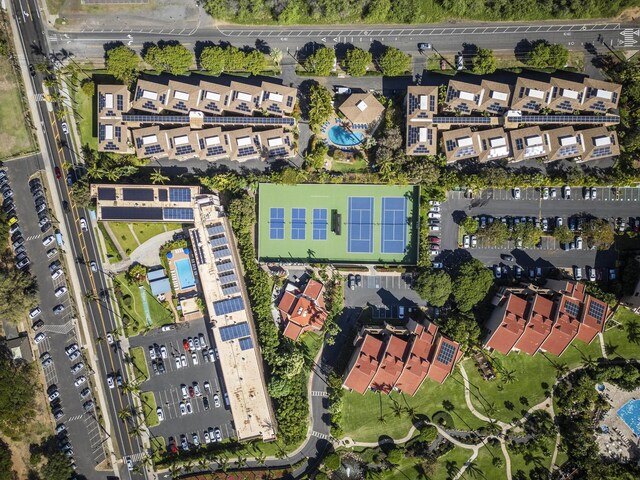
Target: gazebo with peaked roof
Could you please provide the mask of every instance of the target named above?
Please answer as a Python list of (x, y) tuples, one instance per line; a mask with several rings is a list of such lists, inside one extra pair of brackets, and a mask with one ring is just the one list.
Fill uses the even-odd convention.
[(377, 120), (384, 111), (384, 107), (375, 97), (372, 93), (357, 93), (351, 95), (340, 105), (339, 109), (352, 124), (364, 124), (368, 125)]

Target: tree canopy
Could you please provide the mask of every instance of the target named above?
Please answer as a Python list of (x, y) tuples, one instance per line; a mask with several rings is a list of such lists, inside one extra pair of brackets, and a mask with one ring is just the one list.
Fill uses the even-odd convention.
[(136, 79), (139, 73), (140, 65), (140, 58), (136, 52), (129, 48), (123, 45), (108, 50), (106, 56), (106, 69), (108, 73), (117, 79), (128, 85), (132, 84)]
[(508, 227), (503, 223), (499, 221), (495, 221), (488, 225), (483, 229), (479, 231), (479, 236), (481, 236), (487, 246), (495, 247), (504, 245), (509, 238), (510, 234)]
[(175, 75), (183, 75), (188, 73), (193, 63), (193, 52), (180, 44), (165, 44), (163, 45), (154, 45), (148, 48), (144, 56), (144, 61), (150, 65), (155, 69), (159, 71), (165, 71)]
[(480, 343), (481, 329), (473, 315), (469, 313), (455, 312), (440, 320), (442, 333), (456, 341), (465, 349)]
[(304, 68), (309, 72), (317, 76), (329, 76), (334, 67), (336, 60), (334, 49), (329, 47), (322, 47), (306, 58), (304, 64)]
[(568, 226), (564, 224), (560, 226), (556, 226), (553, 232), (553, 237), (560, 243), (568, 243), (574, 240), (575, 235), (571, 231)]
[(470, 311), (473, 307), (482, 301), (488, 292), (493, 283), (493, 274), (485, 267), (483, 263), (476, 259), (471, 259), (460, 266), (453, 284), (452, 292), (457, 305), (459, 309), (464, 312)]
[(16, 478), (13, 469), (12, 457), (10, 448), (4, 441), (0, 440), (0, 480), (13, 480)]
[(444, 305), (448, 299), (452, 291), (452, 282), (450, 277), (445, 271), (441, 270), (434, 271), (430, 269), (426, 269), (420, 273), (416, 280), (414, 288), (419, 295), (423, 299), (433, 306), (440, 307)]
[(312, 85), (309, 92), (309, 124), (312, 129), (317, 128), (325, 122), (333, 113), (332, 95), (328, 89), (318, 83)]
[(550, 67), (558, 69), (565, 67), (568, 61), (569, 55), (568, 49), (562, 45), (556, 44), (549, 44), (543, 41), (541, 41), (536, 43), (527, 60), (527, 63), (532, 66), (538, 68), (543, 68)]
[(372, 54), (369, 52), (359, 48), (352, 48), (347, 51), (344, 63), (345, 69), (350, 76), (363, 76), (366, 74), (368, 65), (372, 62)]
[(540, 242), (543, 233), (541, 229), (537, 227), (533, 224), (529, 222), (525, 223), (522, 223), (515, 225), (512, 234), (512, 239), (521, 239), (523, 248), (532, 248)]
[(11, 268), (2, 268), (0, 271), (0, 317), (16, 323), (22, 320), (26, 312), (37, 304), (37, 285), (34, 277), (23, 271)]
[(608, 221), (604, 219), (592, 219), (585, 223), (583, 230), (583, 234), (586, 238), (589, 247), (594, 246), (601, 251), (607, 249), (614, 243), (614, 232)]
[(404, 74), (411, 69), (411, 56), (394, 47), (387, 47), (385, 51), (381, 56), (379, 60), (379, 65), (382, 72), (385, 76), (399, 76)]
[(0, 432), (9, 437), (18, 435), (24, 427), (35, 415), (35, 392), (36, 386), (35, 375), (31, 366), (23, 364), (17, 364), (13, 362), (11, 350), (3, 346), (0, 350)]
[(476, 74), (484, 75), (494, 73), (497, 68), (497, 60), (493, 51), (494, 50), (489, 49), (479, 48), (477, 52), (472, 59), (472, 72)]
[(460, 225), (464, 230), (467, 234), (473, 235), (474, 234), (478, 231), (478, 226), (479, 228), (478, 222), (475, 218), (467, 216), (461, 221)]

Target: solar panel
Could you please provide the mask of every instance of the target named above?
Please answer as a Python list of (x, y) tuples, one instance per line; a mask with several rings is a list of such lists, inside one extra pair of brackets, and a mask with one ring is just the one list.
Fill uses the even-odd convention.
[(159, 201), (164, 202), (166, 202), (168, 198), (168, 193), (166, 188), (160, 188), (162, 189), (158, 189), (157, 194), (158, 192), (158, 197)]
[(213, 250), (213, 254), (216, 259), (219, 259), (231, 256), (231, 252), (230, 251), (226, 246), (222, 248), (215, 250)]
[(123, 106), (123, 95), (118, 95), (116, 96), (117, 104), (117, 110), (121, 111), (124, 109)]
[[(284, 126), (293, 126), (295, 123), (295, 119), (290, 117), (262, 117), (240, 116), (236, 117), (226, 116), (205, 116), (203, 120), (205, 124), (218, 125), (236, 125), (259, 126), (269, 126), (273, 125)], [(245, 112), (250, 113), (249, 108)]]
[(162, 208), (150, 207), (103, 207), (100, 209), (101, 213), (101, 219), (106, 220), (119, 220), (142, 221), (163, 221)]
[(609, 145), (605, 147), (597, 147), (592, 150), (590, 157), (593, 158), (597, 158), (601, 157), (610, 156), (612, 155), (612, 151)]
[[(152, 115), (154, 114), (146, 115), (122, 114), (122, 122), (128, 122), (146, 124), (190, 124), (190, 119), (188, 115)], [(158, 110), (152, 104), (148, 105), (146, 103), (143, 107)]]
[(605, 124), (603, 123), (615, 124), (620, 122), (620, 117), (616, 115), (524, 115), (520, 116), (507, 116), (507, 121), (514, 123), (526, 123), (567, 124), (583, 123), (594, 124)]
[(233, 271), (235, 267), (233, 261), (229, 259), (230, 260), (224, 260), (218, 263), (216, 263), (216, 267), (217, 271), (221, 274), (225, 272)]
[[(234, 297), (234, 298), (213, 302), (214, 311), (215, 315), (220, 316), (244, 310), (244, 306), (243, 302), (242, 297)], [(248, 334), (242, 335), (243, 336), (249, 335)]]
[(291, 236), (291, 240), (305, 240), (306, 214), (306, 208), (292, 208)]
[(567, 301), (565, 304), (565, 309), (569, 315), (575, 318), (578, 318), (580, 308), (579, 304), (574, 303), (574, 302)]
[(219, 277), (220, 282), (223, 284), (231, 283), (238, 280), (238, 278), (236, 274), (233, 270), (231, 270), (220, 274)]
[(226, 285), (222, 287), (222, 291), (224, 295), (230, 295), (235, 294), (240, 292), (240, 288), (238, 285), (234, 284), (229, 284), (231, 285)]
[(101, 200), (114, 200), (116, 199), (116, 195), (115, 188), (105, 187), (99, 187), (98, 190), (98, 199)]
[(469, 124), (473, 125), (486, 124), (490, 124), (492, 120), (492, 117), (447, 117), (442, 116), (438, 117), (433, 117), (432, 124), (461, 124), (465, 125)]
[(604, 304), (591, 300), (588, 311), (588, 315), (596, 319), (598, 324), (602, 323), (604, 319), (604, 313), (606, 308)]
[(163, 208), (163, 216), (165, 220), (193, 220), (194, 217), (192, 208)]
[[(243, 322), (233, 325), (220, 327), (219, 330), (220, 335), (223, 341), (228, 341), (244, 337), (250, 336), (250, 331), (249, 326), (247, 322)], [(222, 301), (226, 302), (227, 300)]]
[(455, 353), (455, 347), (448, 343), (443, 342), (437, 357), (437, 361), (438, 361), (446, 365), (450, 364), (454, 357)]
[(172, 202), (191, 202), (191, 189), (186, 188), (169, 187), (169, 200)]
[(212, 247), (218, 247), (223, 245), (227, 245), (228, 243), (226, 236), (222, 235), (222, 236), (211, 239), (210, 243)]
[(243, 351), (251, 349), (253, 346), (252, 340), (249, 336), (245, 338), (241, 338), (239, 341), (239, 345), (241, 350)]
[(209, 236), (213, 236), (218, 234), (225, 233), (225, 229), (223, 224), (218, 224), (210, 226), (207, 228), (207, 232)]
[(123, 188), (122, 191), (123, 200), (128, 201), (154, 201), (154, 189), (150, 188)]
[(313, 220), (312, 227), (313, 231), (312, 236), (313, 240), (327, 240), (327, 232), (328, 222), (327, 209), (313, 209)]

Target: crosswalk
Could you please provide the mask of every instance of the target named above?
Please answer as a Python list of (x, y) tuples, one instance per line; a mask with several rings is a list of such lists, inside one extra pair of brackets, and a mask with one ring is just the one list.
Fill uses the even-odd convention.
[(147, 455), (147, 453), (143, 451), (142, 451), (130, 455), (130, 457), (133, 462), (137, 462)]
[(27, 241), (39, 239), (41, 238), (41, 235), (37, 234), (35, 235), (31, 235), (27, 237), (26, 238), (25, 240)]
[(74, 328), (74, 323), (71, 319), (62, 325), (45, 325), (42, 329), (47, 332), (51, 333), (62, 334), (66, 334), (71, 332)]
[(42, 93), (37, 93), (35, 99), (36, 102), (41, 102), (46, 101), (45, 99), (45, 95)]
[(79, 414), (71, 417), (67, 420), (68, 422), (73, 421), (81, 420), (82, 419), (84, 415), (83, 414)]
[(322, 439), (330, 439), (330, 437), (329, 435), (314, 431), (312, 431), (311, 434), (313, 436)]
[(327, 392), (321, 391), (312, 391), (312, 397), (328, 397), (328, 396)]
[(622, 35), (623, 39), (618, 41), (619, 45), (621, 43), (623, 47), (628, 48), (633, 47), (638, 41), (633, 36), (640, 36), (640, 29), (625, 29), (620, 32), (620, 35)]

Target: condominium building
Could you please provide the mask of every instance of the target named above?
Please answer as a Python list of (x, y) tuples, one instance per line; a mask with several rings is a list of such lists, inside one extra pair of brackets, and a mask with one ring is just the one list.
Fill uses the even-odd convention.
[(438, 86), (409, 86), (406, 99), (407, 120), (406, 129), (406, 153), (409, 155), (435, 155), (437, 152), (437, 130), (430, 121), (434, 115), (438, 112)]

